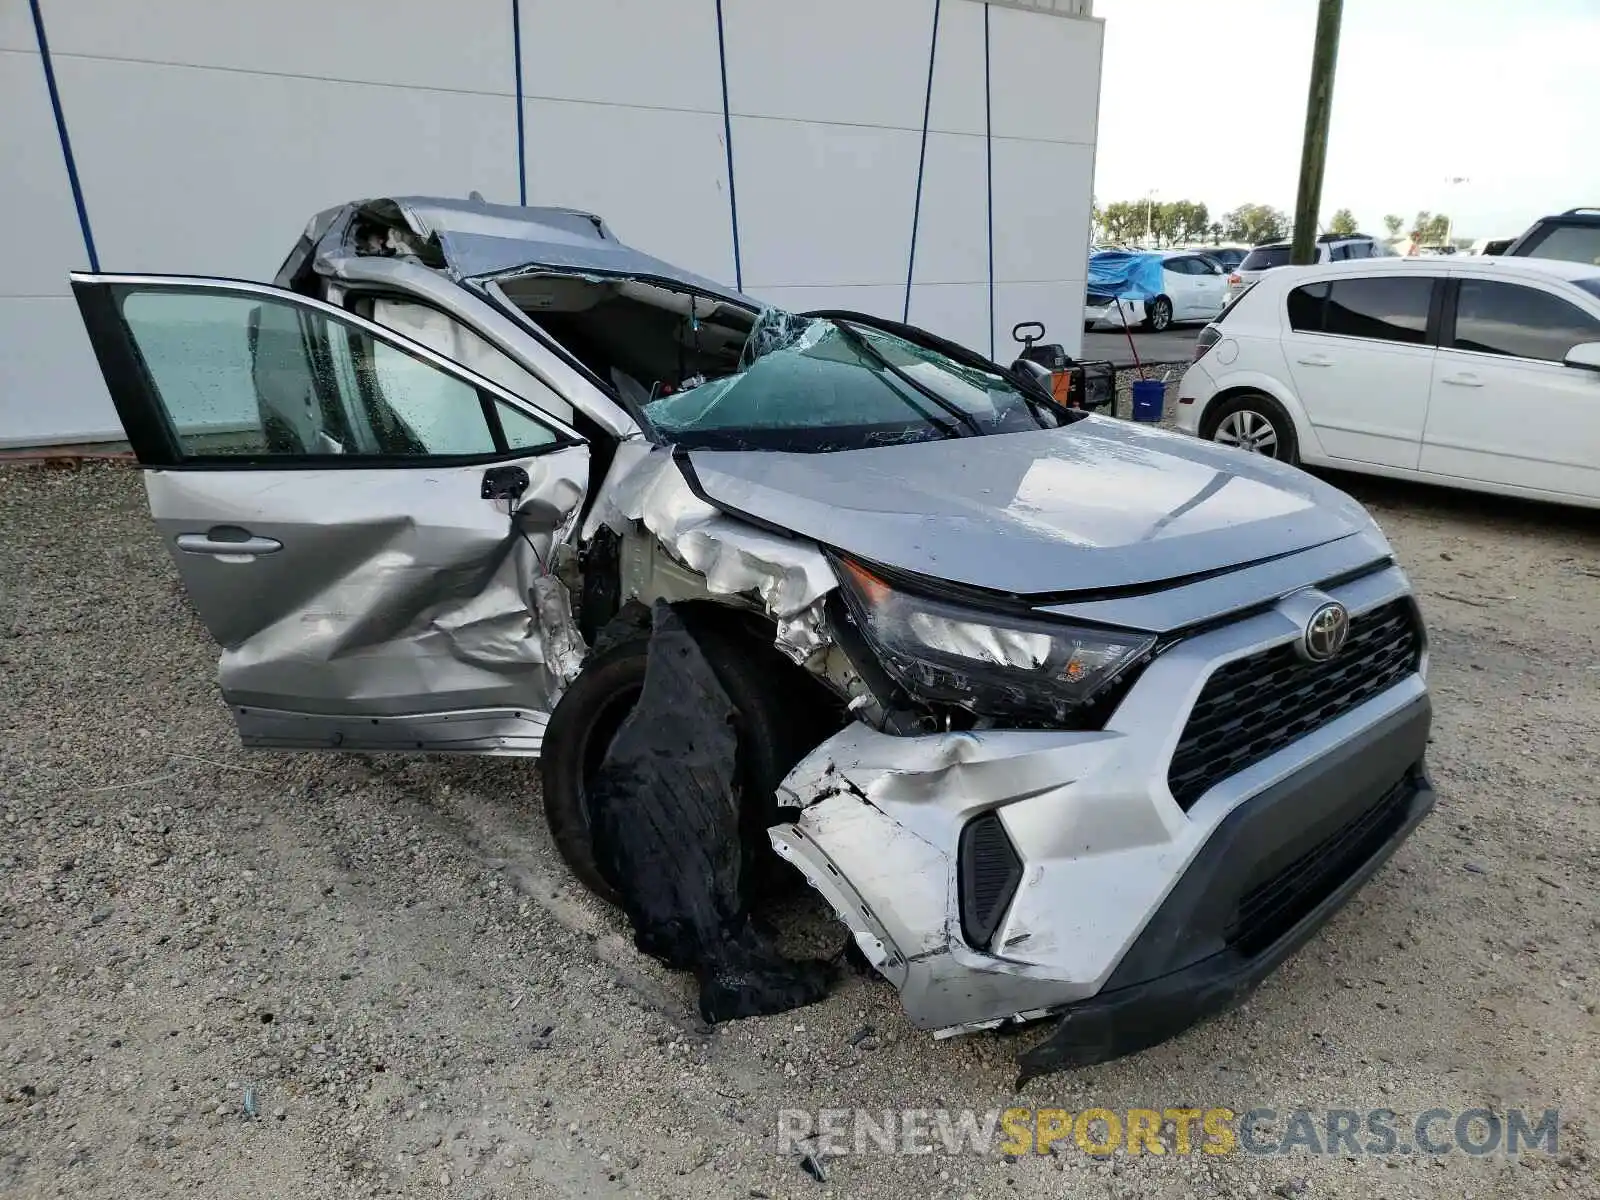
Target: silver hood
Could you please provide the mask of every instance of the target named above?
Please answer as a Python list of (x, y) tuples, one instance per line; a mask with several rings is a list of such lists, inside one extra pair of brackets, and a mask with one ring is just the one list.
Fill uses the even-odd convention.
[(1122, 589), (1222, 571), (1316, 547), (1374, 526), (1355, 500), (1295, 468), (1182, 436), (1091, 416), (1063, 428), (820, 453), (695, 450), (687, 456), (704, 498), (729, 511), (903, 571), (993, 591), (1029, 596)]

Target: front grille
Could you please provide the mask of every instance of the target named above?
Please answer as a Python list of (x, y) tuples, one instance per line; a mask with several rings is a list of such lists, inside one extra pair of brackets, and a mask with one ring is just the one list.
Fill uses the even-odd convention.
[(1246, 891), (1224, 933), (1225, 944), (1250, 957), (1271, 946), (1341, 885), (1360, 865), (1370, 859), (1404, 821), (1415, 786), (1409, 774), (1382, 795), (1376, 803), (1268, 879)]
[(998, 814), (992, 810), (979, 815), (966, 825), (959, 840), (959, 903), (964, 936), (971, 947), (982, 949), (988, 946), (1021, 881), (1022, 865)]
[(1347, 644), (1335, 658), (1320, 663), (1303, 660), (1290, 643), (1220, 666), (1208, 680), (1189, 717), (1169, 767), (1168, 783), (1175, 800), (1186, 811), (1215, 784), (1258, 762), (1383, 691), (1417, 669), (1421, 651), (1421, 632), (1411, 599), (1401, 598), (1352, 618)]

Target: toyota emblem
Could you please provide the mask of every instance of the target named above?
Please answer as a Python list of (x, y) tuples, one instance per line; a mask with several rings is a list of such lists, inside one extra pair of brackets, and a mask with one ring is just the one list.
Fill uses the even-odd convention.
[(1345, 607), (1337, 602), (1331, 602), (1318, 607), (1306, 623), (1303, 640), (1303, 648), (1306, 657), (1313, 661), (1326, 661), (1336, 656), (1345, 645), (1349, 631), (1349, 614)]

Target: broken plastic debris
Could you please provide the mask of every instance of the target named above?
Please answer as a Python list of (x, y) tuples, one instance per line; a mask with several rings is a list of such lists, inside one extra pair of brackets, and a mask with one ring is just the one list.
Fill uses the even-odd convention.
[(256, 1094), (253, 1088), (247, 1087), (244, 1092), (243, 1103), (243, 1115), (250, 1120), (258, 1117), (259, 1113)]
[(699, 1013), (708, 1022), (781, 1012), (824, 998), (835, 973), (826, 961), (786, 959), (752, 927), (741, 877), (740, 811), (734, 785), (737, 746), (733, 706), (687, 627), (665, 602), (656, 602), (644, 684), (637, 705), (620, 728), (587, 791), (596, 864), (617, 891), (635, 931), (635, 946), (672, 969), (693, 970), (700, 984)]
[(801, 1159), (801, 1167), (818, 1182), (823, 1183), (828, 1182), (829, 1176), (823, 1160), (813, 1152), (807, 1151)]
[(571, 611), (570, 596), (565, 585), (553, 575), (541, 574), (532, 581), (532, 592), (545, 665), (563, 686), (571, 682), (580, 671), (588, 650)]

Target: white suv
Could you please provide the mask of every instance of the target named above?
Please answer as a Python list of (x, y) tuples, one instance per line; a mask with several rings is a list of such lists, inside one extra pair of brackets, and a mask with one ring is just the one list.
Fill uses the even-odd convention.
[[(1250, 288), (1268, 271), (1289, 266), (1292, 244), (1287, 241), (1261, 244), (1252, 249), (1228, 276), (1226, 301), (1230, 303)], [(1318, 264), (1396, 256), (1387, 245), (1366, 234), (1343, 235), (1327, 234), (1318, 237), (1316, 244)]]
[(1274, 270), (1202, 331), (1180, 389), (1178, 427), (1206, 439), (1284, 460), (1600, 507), (1600, 266), (1552, 260), (1457, 256), (1449, 259), (1393, 258)]

